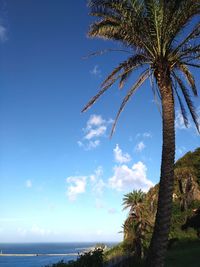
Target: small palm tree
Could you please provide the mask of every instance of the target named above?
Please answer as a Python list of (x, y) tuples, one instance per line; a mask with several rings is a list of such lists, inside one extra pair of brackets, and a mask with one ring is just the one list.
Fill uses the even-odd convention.
[[(105, 92), (119, 79), (119, 87), (122, 88), (132, 73), (136, 70), (141, 70), (141, 74), (126, 95), (122, 102), (116, 117), (112, 130), (113, 133), (118, 119), (125, 106), (137, 89), (149, 78), (151, 79), (154, 95), (157, 95), (160, 100), (162, 108), (162, 117), (163, 139), (161, 171), (157, 212), (154, 230), (149, 250), (149, 255), (146, 262), (148, 267), (158, 267), (163, 266), (167, 246), (172, 210), (172, 199), (174, 180), (175, 135), (175, 99), (179, 103), (185, 125), (189, 125), (186, 110), (182, 100), (184, 99), (198, 131), (199, 129), (197, 114), (191, 99), (190, 92), (197, 97), (197, 90), (193, 75), (189, 68), (200, 68), (200, 46), (199, 42), (200, 32), (200, 24), (199, 20), (200, 9), (200, 0), (92, 0), (89, 2), (90, 14), (98, 19), (91, 26), (88, 35), (93, 38), (101, 38), (121, 42), (124, 46), (129, 57), (118, 65), (108, 76), (102, 84), (101, 89), (88, 103), (82, 111), (86, 111)], [(188, 31), (184, 33), (185, 28), (191, 20), (197, 14), (198, 20), (191, 25)]]
[(129, 214), (123, 226), (124, 230), (125, 243), (128, 243), (129, 247), (134, 250), (134, 253), (137, 258), (140, 259), (144, 256), (144, 242), (150, 229), (151, 230), (152, 230), (153, 220), (152, 214), (149, 213), (149, 203), (146, 202), (146, 194), (140, 190), (134, 190), (134, 191), (125, 195), (124, 196), (123, 201), (124, 209), (130, 208)]
[(138, 205), (138, 204), (143, 202), (145, 197), (145, 193), (140, 190), (134, 190), (134, 191), (129, 193), (125, 195), (124, 194), (123, 203), (124, 209), (131, 208), (132, 210), (134, 206)]
[[(133, 223), (134, 219), (136, 219), (140, 217), (139, 215), (141, 207), (140, 207), (143, 202), (145, 198), (145, 193), (140, 190), (133, 190), (133, 192), (131, 192), (125, 195), (124, 196), (122, 205), (124, 206), (123, 210), (127, 209), (128, 208), (130, 209), (129, 212), (128, 216), (123, 225), (124, 233), (124, 239), (127, 240), (132, 243), (136, 236), (135, 233), (135, 231)], [(130, 241), (131, 237), (133, 239)]]

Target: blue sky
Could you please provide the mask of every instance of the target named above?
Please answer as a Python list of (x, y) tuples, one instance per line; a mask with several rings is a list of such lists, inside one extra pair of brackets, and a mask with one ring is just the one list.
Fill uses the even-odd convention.
[[(92, 18), (88, 16), (86, 1), (24, 0), (0, 0), (0, 112), (0, 204), (0, 242), (97, 241), (118, 241), (122, 240), (121, 226), (128, 212), (122, 210), (122, 199), (124, 194), (138, 188), (145, 190), (159, 181), (161, 149), (161, 117), (154, 103), (149, 81), (141, 88), (127, 106), (120, 119), (113, 137), (109, 139), (112, 123), (122, 99), (128, 87), (121, 92), (115, 84), (87, 113), (81, 114), (81, 109), (97, 91), (106, 74), (125, 57), (117, 53), (108, 54), (83, 60), (82, 58), (92, 52), (101, 49), (120, 46), (109, 42), (87, 39), (86, 34)], [(184, 128), (181, 116), (177, 110), (176, 129), (177, 143), (176, 158), (200, 145), (199, 137), (192, 123), (188, 129)], [(200, 111), (200, 101), (196, 98), (195, 103)], [(129, 83), (133, 82), (136, 76), (133, 76)], [(199, 80), (195, 72), (198, 85)]]

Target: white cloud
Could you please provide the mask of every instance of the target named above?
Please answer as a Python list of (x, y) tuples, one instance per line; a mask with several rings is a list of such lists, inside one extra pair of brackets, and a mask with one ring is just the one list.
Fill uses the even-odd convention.
[(98, 139), (93, 141), (91, 140), (87, 143), (83, 143), (82, 141), (78, 141), (77, 143), (79, 147), (82, 147), (86, 150), (90, 150), (95, 148), (99, 146), (100, 144), (100, 139), (99, 141)]
[(94, 174), (90, 175), (90, 179), (92, 188), (92, 190), (95, 194), (96, 195), (102, 195), (104, 189), (106, 185), (106, 184), (101, 177), (103, 174), (103, 169), (100, 165), (94, 172)]
[(130, 156), (128, 153), (123, 153), (118, 144), (117, 144), (115, 148), (113, 149), (115, 161), (119, 163), (126, 163), (130, 161), (131, 161), (131, 157)]
[(143, 137), (147, 138), (151, 138), (152, 136), (153, 135), (149, 132), (145, 132), (144, 134), (143, 132)]
[(41, 236), (45, 236), (51, 234), (51, 231), (40, 227), (38, 225), (34, 224), (31, 228), (30, 231), (32, 234)]
[(94, 114), (92, 115), (91, 115), (87, 123), (87, 128), (89, 128), (89, 129), (93, 126), (98, 126), (104, 124), (106, 121), (101, 117), (103, 116)]
[(69, 200), (72, 201), (76, 200), (77, 196), (78, 195), (84, 193), (86, 189), (86, 176), (71, 176), (67, 178), (66, 181), (69, 185), (67, 188), (67, 193), (66, 193)]
[(81, 143), (80, 139), (78, 142), (77, 140), (77, 143), (79, 147), (83, 147), (84, 145), (82, 141)]
[(32, 186), (32, 181), (28, 179), (27, 181), (26, 179), (26, 186), (27, 188), (31, 188)]
[(176, 114), (175, 121), (175, 125), (176, 129), (187, 129), (184, 123), (184, 120), (182, 115), (180, 111), (177, 111)]
[(135, 138), (137, 139), (138, 138), (142, 138), (140, 137), (147, 138), (152, 138), (152, 134), (149, 132), (143, 132), (145, 133), (140, 133), (136, 134)]
[(96, 140), (94, 141), (89, 141), (89, 143), (87, 145), (86, 150), (88, 150), (98, 147), (100, 144), (100, 140)]
[(3, 42), (7, 40), (7, 31), (5, 27), (1, 25), (0, 26), (0, 41)]
[(109, 214), (116, 214), (117, 212), (118, 211), (114, 208), (109, 208), (108, 211)]
[(102, 195), (103, 191), (103, 189), (104, 189), (106, 185), (103, 180), (104, 179), (98, 179), (93, 186), (92, 191), (93, 189), (93, 192), (97, 195)]
[(136, 145), (135, 149), (137, 152), (141, 152), (145, 147), (145, 145), (142, 141), (140, 142)]
[(52, 231), (39, 227), (37, 224), (33, 224), (31, 228), (27, 229), (28, 228), (23, 228), (19, 227), (17, 230), (18, 234), (23, 237), (32, 235), (33, 236), (46, 236), (51, 234), (52, 236)]
[(88, 176), (71, 176), (66, 179), (67, 185), (67, 190), (66, 194), (69, 200), (71, 201), (75, 201), (78, 195), (86, 192), (86, 189), (87, 183), (90, 187), (90, 192), (91, 192), (97, 197), (102, 195), (103, 193), (104, 188), (106, 187), (106, 183), (104, 182), (102, 178), (103, 173), (103, 169), (100, 165), (94, 172), (94, 173)]
[(97, 181), (97, 179), (99, 179), (103, 174), (103, 170), (102, 166), (98, 166), (96, 170), (95, 169), (94, 174), (90, 175), (90, 179), (92, 183), (93, 181), (93, 183)]
[[(184, 123), (184, 120), (182, 114), (180, 110), (178, 110), (177, 112), (176, 110), (175, 122), (175, 126), (176, 130), (185, 130), (189, 129), (193, 131), (194, 130), (198, 133), (195, 125), (192, 119), (191, 120), (191, 116), (188, 116), (188, 126), (186, 127)], [(196, 113), (198, 117), (197, 120), (199, 127), (200, 130), (200, 107), (197, 107), (196, 109)]]
[(116, 166), (114, 168), (114, 175), (110, 178), (109, 179), (109, 186), (117, 191), (138, 190), (140, 189), (144, 191), (148, 191), (149, 188), (153, 186), (153, 183), (147, 178), (146, 173), (147, 169), (145, 165), (140, 161), (139, 162), (135, 164), (130, 168), (126, 165)]
[(100, 70), (98, 65), (95, 65), (91, 71), (89, 72), (93, 75), (96, 76), (101, 77), (101, 70)]
[(100, 138), (104, 137), (106, 136), (106, 132), (108, 128), (108, 125), (114, 121), (111, 119), (107, 120), (103, 119), (101, 115), (98, 115), (94, 114), (92, 115), (91, 115), (86, 124), (86, 126), (83, 130), (84, 134), (83, 138), (77, 142), (77, 143), (79, 147), (83, 147), (86, 150), (90, 150), (95, 148), (99, 146), (100, 144)]
[(89, 140), (93, 138), (101, 136), (105, 134), (107, 127), (104, 125), (102, 125), (94, 129), (90, 129), (87, 134), (86, 134), (84, 138)]
[(90, 140), (91, 139), (104, 135), (107, 129), (106, 122), (102, 117), (103, 116), (99, 115), (93, 114), (93, 116), (92, 114), (87, 122), (87, 125), (85, 130), (84, 128), (85, 134), (84, 139)]
[(177, 149), (178, 154), (181, 155), (186, 152), (186, 148), (183, 146), (179, 147)]

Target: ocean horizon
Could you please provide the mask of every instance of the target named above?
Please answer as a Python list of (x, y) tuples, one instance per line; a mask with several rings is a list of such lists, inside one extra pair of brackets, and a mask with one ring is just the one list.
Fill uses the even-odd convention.
[[(63, 260), (66, 262), (77, 259), (78, 255), (71, 255), (73, 254), (77, 254), (89, 249), (94, 246), (98, 243), (103, 243), (110, 247), (117, 243), (115, 242), (52, 242), (30, 243), (0, 243), (0, 253), (5, 254), (29, 254), (40, 255), (38, 256), (0, 256), (0, 266), (3, 267), (44, 267), (60, 261)], [(46, 254), (67, 254), (65, 255), (56, 255), (50, 256)]]

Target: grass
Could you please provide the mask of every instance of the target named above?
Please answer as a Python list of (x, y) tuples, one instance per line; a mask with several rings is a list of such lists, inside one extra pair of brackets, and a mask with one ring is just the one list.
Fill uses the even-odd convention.
[[(182, 239), (175, 244), (174, 244), (172, 248), (168, 251), (166, 260), (165, 267), (200, 267), (200, 240), (189, 238), (191, 239)], [(101, 259), (99, 262), (99, 256), (93, 259), (92, 258), (92, 257), (87, 255), (82, 258), (83, 262), (76, 262), (65, 264), (67, 263), (62, 262), (55, 264), (54, 263), (52, 267), (66, 267), (91, 266), (101, 266)], [(112, 258), (118, 257), (122, 255), (122, 250), (123, 246), (122, 243), (112, 248), (104, 254), (105, 259), (108, 260)], [(144, 267), (144, 262), (137, 262), (133, 257), (130, 261), (130, 259), (124, 261), (124, 267)], [(99, 264), (96, 264), (98, 260)]]
[(200, 240), (181, 240), (170, 250), (168, 251), (167, 256), (166, 263), (166, 267), (199, 267), (200, 265)]
[[(175, 244), (172, 247), (167, 253), (166, 264), (165, 262), (165, 267), (200, 267), (200, 240), (193, 238), (188, 238), (181, 239)], [(107, 252), (106, 258), (108, 259), (117, 257), (121, 255), (122, 253), (122, 244), (112, 248), (109, 252)], [(135, 263), (130, 265), (130, 266), (135, 267), (143, 267), (145, 263)], [(124, 265), (127, 267), (127, 263)]]
[(109, 261), (110, 260), (118, 257), (124, 255), (123, 244), (124, 243), (118, 243), (120, 244), (116, 245), (113, 247), (104, 252), (104, 259), (105, 261)]

